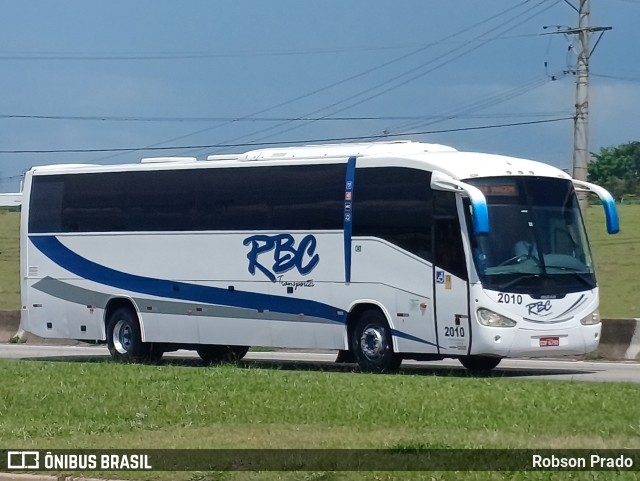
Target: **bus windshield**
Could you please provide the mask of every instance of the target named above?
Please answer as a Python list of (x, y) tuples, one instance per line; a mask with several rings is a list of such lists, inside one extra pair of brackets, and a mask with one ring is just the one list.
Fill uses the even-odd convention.
[[(495, 177), (469, 179), (464, 181), (482, 190), (487, 200), (490, 225), (489, 235), (472, 236), (471, 242), (474, 262), (481, 281), (486, 289), (542, 295), (559, 295), (596, 288), (593, 263), (578, 202), (570, 180), (538, 177)], [(470, 222), (470, 207), (467, 211), (467, 222)]]

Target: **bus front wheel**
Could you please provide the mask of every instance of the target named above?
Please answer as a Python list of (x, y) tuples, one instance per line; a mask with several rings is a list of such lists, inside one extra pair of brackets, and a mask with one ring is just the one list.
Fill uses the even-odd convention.
[(391, 333), (385, 317), (382, 313), (376, 310), (368, 310), (361, 315), (355, 327), (352, 332), (351, 345), (351, 349), (354, 354), (355, 359), (361, 370), (365, 372), (369, 372), (380, 373), (394, 371), (399, 367), (402, 361), (401, 357), (394, 353), (392, 344)]
[(473, 355), (459, 358), (460, 363), (468, 370), (474, 373), (479, 373), (491, 371), (493, 369), (501, 362), (501, 358), (497, 357), (481, 356), (474, 356)]
[(142, 341), (140, 327), (137, 316), (129, 307), (117, 308), (109, 318), (107, 325), (107, 341), (109, 352), (114, 360), (124, 362), (137, 362), (145, 359), (146, 351), (146, 346)]

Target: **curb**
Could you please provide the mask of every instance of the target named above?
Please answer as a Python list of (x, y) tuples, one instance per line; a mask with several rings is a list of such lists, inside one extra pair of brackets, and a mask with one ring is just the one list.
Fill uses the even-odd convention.
[(636, 360), (640, 359), (640, 319), (636, 319), (636, 327), (635, 332), (631, 340), (630, 345), (625, 354), (625, 359), (636, 359)]
[(602, 331), (600, 344), (596, 354), (600, 357), (610, 360), (640, 360), (640, 319), (607, 319), (602, 321)]

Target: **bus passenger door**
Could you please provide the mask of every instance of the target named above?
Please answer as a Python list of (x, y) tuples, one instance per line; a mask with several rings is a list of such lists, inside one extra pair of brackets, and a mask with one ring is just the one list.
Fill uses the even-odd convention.
[(468, 278), (464, 251), (458, 217), (434, 217), (434, 261), (433, 278), (435, 306), (435, 319), (439, 353), (445, 355), (468, 355), (470, 340)]

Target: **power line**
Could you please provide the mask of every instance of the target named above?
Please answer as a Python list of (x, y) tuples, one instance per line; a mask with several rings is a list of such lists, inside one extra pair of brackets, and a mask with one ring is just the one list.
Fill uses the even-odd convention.
[(490, 96), (483, 96), (477, 100), (463, 106), (455, 108), (439, 115), (431, 119), (426, 119), (416, 122), (408, 122), (397, 126), (396, 129), (405, 130), (428, 126), (437, 123), (461, 117), (466, 114), (493, 107), (499, 104), (512, 99), (529, 92), (549, 82), (547, 78), (542, 79), (537, 79), (531, 82), (521, 85), (512, 88)]
[[(486, 38), (486, 36), (532, 12), (551, 0), (541, 0), (527, 10), (519, 13), (503, 22), (499, 27), (494, 27), (476, 36), (464, 44), (408, 70), (394, 77), (320, 109), (313, 111), (312, 115), (347, 102), (354, 100), (352, 103), (331, 112), (326, 115), (335, 115), (371, 100), (425, 76), (482, 47), (491, 41), (494, 37)], [(522, 24), (556, 5), (561, 0), (554, 0), (550, 5), (507, 28), (496, 36), (509, 32)], [(296, 125), (269, 135), (252, 139), (255, 141), (259, 141), (300, 128), (300, 124)], [(255, 134), (273, 130), (279, 126), (273, 126), (254, 133)], [(233, 141), (248, 137), (249, 135), (234, 138)], [(424, 69), (441, 60), (443, 61), (428, 69)], [(479, 44), (471, 45), (474, 41), (481, 41)], [(368, 94), (367, 98), (355, 99)]]
[[(401, 56), (335, 82), (307, 93), (279, 103), (244, 116), (242, 118), (250, 118), (291, 104), (355, 80), (392, 65), (407, 59), (443, 42), (447, 41), (507, 14), (527, 4), (530, 0), (523, 0), (523, 1), (485, 19), (452, 33), (436, 42), (425, 45)], [(174, 142), (189, 137), (223, 127), (233, 122), (225, 122), (176, 137), (151, 144), (147, 147), (156, 147), (170, 142)], [(109, 156), (94, 159), (94, 161), (99, 161), (109, 159), (121, 154), (114, 154)], [(244, 137), (240, 137), (229, 140), (233, 142)], [(315, 112), (305, 114), (305, 116), (312, 116)], [(247, 135), (253, 135), (264, 132), (260, 131)]]
[(132, 52), (110, 53), (70, 52), (48, 52), (0, 51), (0, 60), (33, 61), (131, 61), (149, 60), (153, 61), (162, 60), (188, 60), (192, 59), (199, 60), (203, 59), (256, 57), (294, 56), (336, 54), (354, 52), (372, 51), (399, 50), (415, 48), (417, 44), (390, 46), (374, 46), (343, 48), (327, 48), (300, 50), (273, 50), (269, 51), (261, 50), (234, 51), (220, 52)]
[(629, 77), (623, 76), (618, 76), (603, 74), (598, 74), (591, 72), (591, 76), (602, 78), (632, 82), (640, 83), (640, 78)]
[[(485, 37), (500, 28), (519, 19), (524, 15), (528, 14), (551, 0), (541, 0), (523, 12), (518, 13), (504, 21), (499, 27), (494, 27), (477, 35), (462, 45), (457, 47), (389, 79), (307, 114), (314, 115), (350, 101), (354, 102), (330, 112), (326, 116), (335, 115), (385, 94), (420, 78), (483, 46), (492, 40)], [(452, 34), (448, 38), (466, 33), (472, 28), (476, 28), (511, 12), (529, 3), (525, 2), (494, 15), (473, 25)], [(253, 137), (253, 141), (260, 141), (280, 134), (287, 133), (300, 128), (302, 124), (298, 124), (261, 137)], [(519, 22), (515, 25), (503, 31), (494, 37), (505, 34), (523, 23), (545, 11), (561, 1), (555, 0), (549, 6)], [(234, 142), (254, 135), (273, 131), (280, 126), (275, 125), (244, 135), (232, 138), (227, 142)], [(479, 40), (485, 40), (479, 44), (475, 45), (449, 59), (447, 57), (468, 46), (473, 42)], [(425, 71), (424, 69), (441, 60), (443, 61)], [(369, 96), (356, 100), (357, 98), (369, 94)], [(290, 122), (284, 122), (281, 126), (285, 126)]]
[(179, 146), (147, 147), (121, 148), (81, 149), (12, 150), (0, 150), (0, 154), (43, 154), (66, 153), (87, 153), (110, 152), (126, 152), (159, 151), (185, 149), (226, 148), (283, 145), (290, 145), (364, 140), (393, 138), (398, 137), (444, 133), (470, 131), (522, 126), (550, 123), (571, 120), (575, 117), (564, 117), (559, 118), (477, 126), (415, 132), (408, 132), (393, 134), (386, 134), (374, 136), (341, 137), (269, 142), (253, 142), (230, 144), (222, 144)]
[[(425, 120), (442, 118), (442, 115), (413, 115), (365, 116), (315, 117), (252, 117), (248, 118), (238, 117), (172, 117), (112, 116), (91, 116), (57, 115), (0, 114), (0, 119), (52, 120), (57, 121), (96, 121), (119, 122), (249, 122), (272, 122), (321, 121), (329, 122), (334, 121), (342, 122), (353, 121)], [(501, 113), (469, 116), (465, 118), (493, 118), (547, 116), (554, 116), (565, 111), (556, 111), (554, 112), (527, 112)]]
[[(368, 52), (373, 52), (421, 48), (449, 44), (461, 43), (461, 41), (443, 40), (436, 43), (422, 44), (417, 43), (381, 46), (369, 46), (346, 48), (324, 48), (300, 50), (274, 50), (270, 51), (260, 50), (217, 52), (131, 52), (109, 53), (56, 51), (0, 51), (0, 60), (15, 61), (153, 61), (176, 60), (195, 60), (229, 58), (302, 56)], [(498, 37), (493, 40), (509, 40), (513, 39), (540, 36), (545, 34), (537, 33)]]
[[(364, 76), (371, 73), (406, 59), (423, 51), (435, 45), (442, 44), (453, 38), (509, 13), (529, 3), (529, 0), (526, 0), (516, 5), (511, 6), (505, 10), (489, 17), (470, 26), (453, 33), (437, 42), (426, 45), (406, 54), (360, 73), (308, 93), (280, 103), (246, 116), (236, 119), (230, 119), (222, 123), (159, 142), (146, 146), (149, 150), (167, 143), (179, 140), (219, 128), (234, 122), (243, 121), (252, 117), (298, 101)], [(114, 157), (121, 154), (118, 153), (96, 159), (92, 161), (99, 161)], [(549, 0), (543, 0), (533, 7), (524, 12), (526, 14)], [(487, 41), (495, 40), (504, 37), (505, 32), (501, 34), (497, 35)], [(321, 119), (311, 118), (303, 122), (309, 122), (318, 121)], [(259, 131), (248, 135), (254, 135), (263, 131)], [(324, 110), (332, 106), (328, 106), (321, 110)], [(490, 32), (497, 30), (494, 27)], [(227, 143), (222, 143), (219, 145), (227, 145)], [(306, 116), (310, 117), (313, 113)], [(231, 139), (232, 142), (237, 139)], [(513, 18), (508, 21), (513, 21)], [(341, 110), (345, 110), (350, 107)]]

